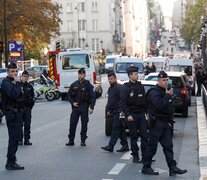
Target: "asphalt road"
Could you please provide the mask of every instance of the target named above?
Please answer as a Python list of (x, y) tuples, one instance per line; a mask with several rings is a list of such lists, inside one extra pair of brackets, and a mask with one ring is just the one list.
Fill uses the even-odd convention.
[[(80, 147), (80, 123), (78, 126), (74, 147), (66, 147), (69, 123), (69, 118), (71, 110), (70, 106), (68, 102), (59, 100), (51, 102), (43, 100), (38, 100), (33, 110), (31, 140), (33, 144), (32, 146), (20, 146), (17, 154), (18, 162), (26, 167), (24, 171), (9, 171), (5, 170), (6, 155), (8, 139), (7, 130), (4, 119), (3, 122), (0, 126), (0, 180), (81, 180), (128, 180), (126, 179), (135, 180), (140, 179), (144, 180), (173, 179), (180, 179), (195, 180), (199, 179), (198, 151), (195, 98), (192, 98), (192, 105), (189, 109), (189, 117), (187, 118), (176, 116), (175, 132), (174, 137), (174, 146), (175, 158), (178, 163), (178, 167), (184, 168), (188, 169), (188, 173), (181, 176), (169, 177), (168, 170), (162, 150), (163, 149), (159, 146), (155, 157), (156, 161), (152, 166), (161, 173), (159, 176), (151, 176), (143, 175), (140, 171), (143, 165), (132, 163), (132, 159), (129, 152), (127, 153), (108, 153), (99, 148), (108, 144), (109, 138), (104, 135), (104, 107), (106, 103), (106, 99), (104, 96), (107, 87), (106, 78), (103, 78), (104, 93), (102, 97), (97, 101), (94, 114), (90, 116), (88, 131), (87, 147)], [(115, 148), (115, 150), (121, 147), (119, 141)]]

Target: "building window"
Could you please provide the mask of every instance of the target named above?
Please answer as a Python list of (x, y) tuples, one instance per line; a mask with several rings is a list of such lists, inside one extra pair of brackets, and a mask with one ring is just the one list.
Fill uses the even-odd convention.
[(99, 38), (93, 38), (92, 41), (92, 50), (97, 52), (98, 50), (99, 52)]
[(85, 31), (86, 29), (86, 20), (79, 20), (78, 23), (78, 27), (79, 31)]
[(68, 32), (72, 32), (73, 30), (73, 25), (72, 27), (73, 21), (72, 20), (68, 20), (67, 23), (67, 28)]
[(81, 8), (80, 6), (81, 9), (81, 12), (85, 12), (85, 4), (86, 3), (82, 2), (80, 4)]
[(92, 22), (92, 27), (93, 31), (97, 31), (98, 29), (98, 20), (97, 19), (93, 19)]
[(92, 1), (92, 11), (97, 11), (97, 1)]
[(69, 13), (73, 12), (73, 7), (72, 3), (67, 3), (67, 13)]

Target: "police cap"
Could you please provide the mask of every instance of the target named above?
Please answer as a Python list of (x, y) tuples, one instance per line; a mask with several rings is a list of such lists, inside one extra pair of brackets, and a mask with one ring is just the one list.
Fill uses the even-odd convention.
[(16, 69), (17, 67), (16, 63), (12, 62), (7, 66), (7, 69)]
[(84, 68), (80, 68), (78, 71), (79, 74), (85, 74), (86, 73)]
[(25, 70), (25, 71), (22, 72), (22, 75), (26, 75), (29, 76), (29, 72)]
[(139, 68), (135, 66), (129, 66), (131, 67), (127, 68), (127, 71), (128, 75), (133, 72), (138, 72)]
[(168, 76), (166, 72), (164, 71), (160, 71), (158, 75), (158, 78), (167, 78)]
[(114, 71), (112, 70), (107, 73), (107, 77), (115, 76), (116, 78), (116, 75)]

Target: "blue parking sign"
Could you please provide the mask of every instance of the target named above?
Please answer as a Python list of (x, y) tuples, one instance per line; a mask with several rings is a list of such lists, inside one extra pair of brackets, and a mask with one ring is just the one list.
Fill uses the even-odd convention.
[(9, 41), (8, 44), (9, 56), (11, 60), (22, 60), (23, 50), (23, 42), (21, 41)]

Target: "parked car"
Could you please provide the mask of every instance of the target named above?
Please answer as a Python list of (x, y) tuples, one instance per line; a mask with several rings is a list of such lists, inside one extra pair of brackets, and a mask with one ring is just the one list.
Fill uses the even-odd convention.
[(32, 78), (39, 78), (45, 68), (48, 72), (48, 66), (44, 65), (41, 66), (35, 66), (27, 68), (27, 70)]
[[(168, 75), (169, 79), (169, 83), (173, 89), (173, 92), (175, 96), (175, 112), (177, 113), (181, 113), (183, 117), (188, 117), (188, 104), (190, 100), (188, 99), (189, 97), (187, 88), (186, 83), (183, 77), (183, 73), (181, 72), (166, 72)], [(145, 77), (145, 80), (156, 81), (159, 79), (157, 77), (158, 73), (151, 73)]]
[(116, 55), (108, 55), (110, 56), (106, 56), (105, 69), (106, 74), (108, 71), (109, 71), (113, 69), (114, 62), (116, 57), (119, 57)]

